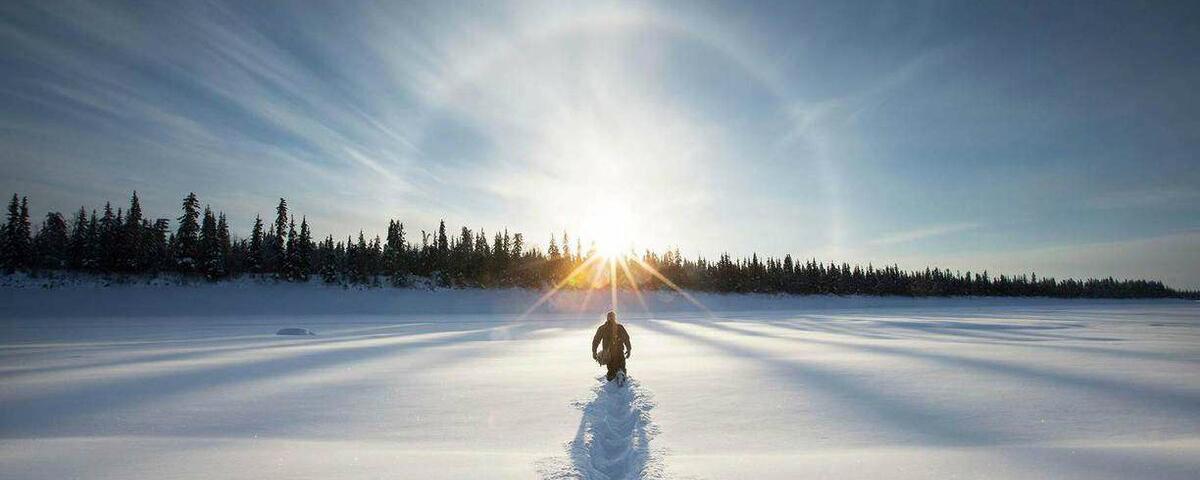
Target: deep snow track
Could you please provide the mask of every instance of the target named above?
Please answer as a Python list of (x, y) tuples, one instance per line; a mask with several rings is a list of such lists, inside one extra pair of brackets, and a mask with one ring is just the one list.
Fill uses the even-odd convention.
[(661, 458), (650, 446), (650, 442), (659, 430), (651, 419), (650, 412), (654, 405), (651, 394), (631, 377), (623, 387), (607, 382), (602, 374), (597, 377), (598, 385), (592, 389), (590, 400), (575, 402), (575, 406), (583, 411), (575, 438), (566, 444), (567, 459), (559, 458), (544, 461), (541, 469), (543, 478), (556, 480), (565, 479), (607, 480), (664, 478)]

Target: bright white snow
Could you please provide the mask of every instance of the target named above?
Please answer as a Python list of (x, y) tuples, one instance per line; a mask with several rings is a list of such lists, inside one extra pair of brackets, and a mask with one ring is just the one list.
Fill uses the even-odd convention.
[[(1199, 478), (1200, 467), (1200, 304), (1193, 302), (791, 297), (697, 295), (712, 312), (698, 310), (676, 295), (652, 294), (645, 299), (649, 311), (632, 295), (620, 296), (621, 313), (633, 340), (630, 384), (621, 390), (597, 381), (600, 369), (586, 351), (609, 295), (570, 292), (525, 318), (520, 314), (539, 294), (521, 291), (346, 289), (309, 285), (266, 285), (250, 282), (199, 286), (62, 286), (55, 289), (0, 287), (0, 470), (5, 478), (778, 478)], [(320, 336), (276, 336), (285, 327), (311, 329)]]

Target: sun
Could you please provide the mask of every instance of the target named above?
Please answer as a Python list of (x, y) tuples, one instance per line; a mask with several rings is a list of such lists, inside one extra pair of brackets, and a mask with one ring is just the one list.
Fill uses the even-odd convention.
[(598, 239), (596, 242), (596, 253), (606, 259), (615, 259), (627, 254), (626, 247), (623, 247), (623, 242), (613, 239)]
[(627, 256), (632, 247), (630, 232), (628, 226), (630, 218), (627, 210), (610, 204), (594, 210), (589, 216), (585, 229), (589, 240), (595, 243), (596, 254), (605, 259), (615, 259)]

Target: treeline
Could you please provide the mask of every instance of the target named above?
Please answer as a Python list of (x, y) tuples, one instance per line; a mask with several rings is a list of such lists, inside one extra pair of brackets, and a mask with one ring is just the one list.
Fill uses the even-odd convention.
[(390, 219), (386, 236), (368, 238), (360, 231), (356, 237), (314, 239), (306, 217), (296, 218), (281, 197), (270, 224), (257, 215), (247, 237), (232, 235), (227, 217), (200, 202), (195, 194), (186, 195), (174, 224), (167, 218), (147, 219), (135, 191), (126, 209), (106, 203), (100, 212), (82, 207), (69, 219), (59, 212), (49, 212), (35, 232), (31, 225), (27, 198), (12, 197), (0, 240), (0, 261), (5, 272), (59, 270), (101, 273), (150, 274), (169, 272), (200, 276), (215, 281), (249, 273), (267, 275), (286, 281), (306, 281), (314, 276), (330, 283), (409, 285), (417, 278), (427, 278), (442, 286), (543, 288), (561, 283), (568, 288), (607, 287), (612, 280), (620, 288), (667, 289), (663, 277), (680, 288), (712, 292), (937, 296), (1032, 296), (1104, 298), (1200, 298), (1199, 292), (1177, 291), (1158, 281), (1104, 279), (1062, 280), (1034, 275), (1005, 276), (931, 268), (910, 272), (894, 266), (882, 267), (820, 263), (813, 259), (797, 262), (791, 256), (735, 258), (723, 253), (715, 262), (704, 258), (686, 259), (675, 249), (660, 254), (648, 251), (612, 269), (599, 264), (586, 265), (596, 249), (584, 250), (580, 238), (572, 244), (568, 234), (552, 235), (546, 249), (528, 244), (521, 233), (474, 231), (466, 227), (448, 234), (444, 220), (433, 233), (422, 230), (413, 240), (402, 222)]

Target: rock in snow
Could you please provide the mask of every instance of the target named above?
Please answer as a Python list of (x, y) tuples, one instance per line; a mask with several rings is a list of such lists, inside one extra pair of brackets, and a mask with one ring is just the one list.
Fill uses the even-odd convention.
[(315, 335), (315, 333), (310, 330), (303, 328), (282, 328), (275, 333), (278, 335)]

